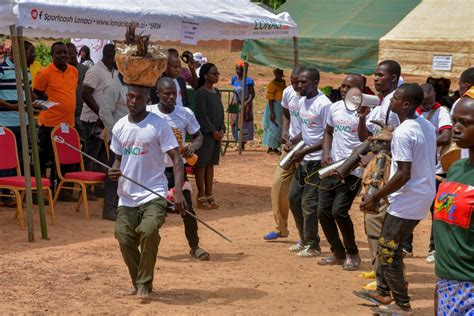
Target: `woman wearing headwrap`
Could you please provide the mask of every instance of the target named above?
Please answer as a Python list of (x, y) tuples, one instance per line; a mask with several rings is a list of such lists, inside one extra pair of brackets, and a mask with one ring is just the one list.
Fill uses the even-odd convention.
[(220, 154), (220, 145), (226, 129), (224, 122), (224, 110), (219, 91), (214, 86), (219, 80), (219, 72), (216, 66), (210, 62), (201, 67), (198, 82), (198, 89), (196, 93), (196, 117), (201, 127), (201, 131), (203, 135), (203, 142), (201, 147), (195, 152), (199, 157), (196, 166), (195, 176), (196, 178), (196, 185), (198, 190), (197, 201), (197, 208), (202, 209), (215, 209), (220, 206), (214, 201), (213, 192), (214, 166), (219, 164)]
[[(231, 83), (238, 96), (238, 100), (233, 100), (233, 102), (241, 104), (242, 96), (245, 88), (245, 93), (244, 112), (242, 128), (241, 132), (243, 145), (244, 146), (247, 141), (253, 140), (254, 133), (253, 110), (253, 100), (255, 96), (254, 82), (252, 78), (247, 77), (244, 86), (243, 83), (243, 78), (245, 63), (241, 59), (236, 65), (236, 74), (231, 79)], [(238, 126), (241, 124), (238, 124), (242, 118), (239, 115), (239, 122), (237, 122), (235, 114), (231, 117), (232, 123), (232, 130), (234, 139), (239, 140)]]

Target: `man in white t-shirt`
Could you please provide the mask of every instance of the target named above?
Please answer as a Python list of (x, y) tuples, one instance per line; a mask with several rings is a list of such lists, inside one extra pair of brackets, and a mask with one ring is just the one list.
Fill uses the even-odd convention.
[[(156, 89), (160, 102), (157, 104), (147, 106), (147, 110), (157, 115), (166, 120), (175, 133), (180, 133), (180, 140), (177, 139), (185, 159), (191, 157), (197, 149), (201, 148), (203, 137), (200, 131), (200, 126), (193, 112), (188, 108), (180, 106), (176, 106), (176, 88), (172, 79), (165, 77), (158, 80)], [(210, 257), (208, 252), (199, 247), (198, 225), (196, 219), (187, 213), (182, 215), (185, 231), (185, 235), (188, 241), (190, 248), (190, 254), (197, 259), (204, 261), (209, 260)], [(184, 182), (183, 193), (189, 213), (195, 214), (192, 204), (191, 187), (185, 173)], [(167, 158), (165, 161), (166, 165), (165, 174), (168, 181), (168, 189), (171, 190), (175, 187), (175, 180), (171, 161)], [(191, 135), (192, 139), (191, 143), (184, 146), (186, 135)]]
[(374, 73), (374, 83), (376, 91), (378, 92), (381, 99), (381, 104), (368, 113), (369, 108), (363, 108), (359, 114), (360, 121), (358, 131), (360, 140), (365, 141), (369, 135), (377, 133), (380, 128), (377, 124), (375, 124), (370, 121), (379, 121), (392, 127), (396, 128), (400, 123), (398, 116), (394, 112), (389, 111), (390, 101), (397, 87), (401, 73), (401, 68), (397, 61), (390, 60), (386, 60), (379, 63)]
[(299, 101), (299, 113), (301, 121), (302, 138), (306, 146), (297, 152), (294, 157), (293, 162), (298, 164), (291, 183), (288, 197), (291, 210), (299, 233), (300, 241), (289, 249), (291, 252), (297, 252), (299, 257), (314, 257), (320, 255), (320, 239), (318, 233), (318, 221), (317, 217), (318, 197), (318, 188), (320, 179), (316, 171), (321, 167), (322, 153), (322, 144), (324, 132), (327, 121), (327, 114), (331, 105), (331, 101), (321, 92), (317, 89), (320, 77), (318, 69), (309, 68), (300, 72), (298, 76), (298, 91), (302, 97)]
[[(289, 189), (293, 175), (296, 169), (296, 165), (292, 164), (289, 169), (285, 170), (277, 164), (273, 179), (271, 201), (273, 214), (276, 226), (274, 230), (264, 235), (264, 240), (274, 240), (278, 238), (285, 238), (289, 236), (288, 225), (288, 216), (289, 212), (288, 195)], [(280, 161), (287, 155), (288, 151), (301, 140), (301, 124), (299, 116), (299, 96), (297, 92), (298, 74), (302, 71), (303, 67), (298, 67), (292, 70), (290, 79), (292, 84), (285, 88), (283, 92), (282, 103), (282, 144), (285, 144), (284, 148), (280, 157)]]
[[(100, 107), (103, 102), (104, 89), (110, 85), (115, 84), (115, 79), (118, 73), (115, 67), (115, 46), (112, 44), (106, 44), (103, 49), (103, 59), (90, 68), (87, 72), (83, 82), (82, 96), (85, 103), (83, 106), (80, 118), (83, 132), (82, 136), (85, 142), (84, 151), (90, 155), (97, 158), (103, 162), (107, 162), (104, 144), (102, 138), (103, 125), (99, 118)], [(86, 170), (91, 171), (100, 167), (96, 167), (94, 162), (90, 161), (85, 161), (85, 166)]]
[[(323, 258), (317, 263), (321, 265), (342, 265), (343, 270), (352, 271), (357, 270), (361, 261), (356, 243), (353, 223), (349, 214), (353, 201), (359, 192), (361, 185), (362, 167), (355, 170), (342, 181), (334, 176), (321, 179), (318, 202), (318, 218), (331, 249), (332, 255)], [(343, 159), (348, 158), (361, 143), (358, 137), (358, 128), (359, 118), (357, 112), (348, 110), (344, 102), (346, 94), (351, 88), (357, 88), (362, 91), (364, 87), (364, 79), (358, 75), (348, 75), (343, 81), (340, 88), (342, 100), (331, 105), (328, 115), (323, 144), (323, 158), (322, 165), (326, 166)], [(342, 236), (343, 242), (339, 236), (339, 230)]]
[[(399, 118), (394, 112), (388, 112), (391, 100), (400, 80), (401, 70), (399, 63), (393, 60), (385, 60), (379, 63), (374, 73), (374, 86), (381, 99), (381, 104), (368, 113), (369, 107), (362, 107), (359, 112), (359, 118), (358, 133), (360, 141), (365, 141), (371, 135), (376, 133), (380, 130), (380, 126), (370, 121), (374, 120), (383, 123), (387, 122), (389, 126), (396, 128), (399, 124)], [(378, 244), (378, 240), (386, 210), (385, 206), (380, 209), (378, 214), (365, 214), (364, 220), (365, 230), (368, 240), (369, 250), (371, 257), (371, 261), (373, 265), (373, 271), (360, 275), (365, 278), (374, 278), (377, 264), (376, 255)], [(372, 282), (368, 285), (374, 287), (375, 282)], [(386, 114), (389, 113), (388, 120)]]
[(169, 156), (173, 163), (173, 170), (176, 181), (176, 189), (174, 195), (174, 201), (175, 209), (181, 213), (185, 212), (186, 206), (182, 190), (184, 174), (184, 170), (181, 156), (176, 139), (171, 128), (165, 120), (157, 115), (146, 111), (146, 106), (149, 101), (150, 88), (139, 86), (129, 86), (127, 96), (127, 103), (129, 110), (129, 114), (118, 121), (114, 126), (111, 146), (111, 150), (116, 154), (116, 159), (108, 174), (111, 179), (119, 181), (118, 189), (119, 205), (115, 228), (115, 236), (119, 243), (122, 255), (129, 270), (133, 286), (129, 293), (137, 294), (142, 298), (147, 298), (152, 289), (154, 270), (160, 238), (159, 229), (165, 221), (167, 204), (166, 199), (159, 197), (130, 181), (119, 176), (123, 174), (154, 191), (161, 196), (166, 197), (168, 183), (164, 172), (166, 167), (164, 163), (165, 158)]
[[(429, 83), (421, 84), (424, 94), (424, 99), (421, 105), (417, 109), (417, 114), (425, 118), (432, 124), (435, 129), (437, 138), (437, 157), (436, 174), (443, 178), (446, 177), (446, 172), (442, 167), (440, 161), (440, 155), (441, 147), (449, 145), (451, 141), (451, 136), (452, 124), (450, 115), (448, 109), (435, 101), (436, 94), (433, 86)], [(429, 248), (427, 260), (428, 263), (434, 263), (434, 258), (435, 248), (433, 234), (431, 229)], [(405, 253), (413, 253), (413, 234), (402, 245)], [(430, 209), (431, 214), (433, 214), (434, 201)], [(440, 182), (436, 180), (436, 188), (439, 186)]]
[[(366, 196), (360, 207), (362, 211), (375, 212), (381, 199), (388, 196), (389, 204), (379, 240), (378, 252), (379, 264), (376, 272), (377, 284), (377, 291), (355, 292), (358, 296), (386, 305), (390, 304), (393, 296), (395, 303), (383, 309), (385, 313), (398, 314), (411, 313), (410, 301), (405, 278), (401, 243), (406, 240), (420, 220), (425, 218), (435, 195), (436, 145), (436, 136), (434, 127), (425, 119), (416, 115), (416, 108), (422, 103), (424, 96), (422, 88), (417, 84), (403, 84), (396, 91), (392, 99), (390, 106), (393, 112), (397, 114), (401, 122), (400, 126), (394, 131), (391, 145), (392, 161), (390, 179), (378, 192), (371, 196)], [(382, 310), (376, 309), (377, 314)]]

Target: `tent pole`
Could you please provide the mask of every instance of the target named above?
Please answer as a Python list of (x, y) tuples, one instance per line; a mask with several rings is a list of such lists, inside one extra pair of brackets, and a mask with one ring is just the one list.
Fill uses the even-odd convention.
[[(17, 102), (20, 121), (21, 142), (23, 165), (24, 170), (23, 174), (25, 178), (26, 198), (26, 211), (28, 234), (28, 241), (34, 241), (34, 230), (32, 210), (32, 189), (30, 167), (30, 161), (28, 153), (28, 135), (26, 125), (25, 105), (23, 95), (22, 74), (21, 70), (22, 66), (19, 49), (19, 42), (15, 25), (11, 25), (10, 30), (12, 42), (12, 46), (13, 58), (15, 66), (16, 87), (17, 87), (18, 102)], [(22, 201), (17, 201), (17, 203), (22, 203)], [(25, 86), (25, 93), (27, 88)]]
[(32, 123), (28, 125), (32, 151), (32, 158), (34, 167), (34, 171), (37, 187), (37, 198), (39, 210), (39, 218), (40, 222), (42, 239), (48, 239), (47, 226), (44, 205), (43, 189), (42, 185), (38, 146), (36, 136), (36, 131), (34, 121), (34, 116), (32, 104), (31, 87), (28, 78), (28, 73), (25, 47), (22, 27), (18, 27), (17, 32), (19, 45), (19, 49), (21, 61), (21, 65), (26, 65), (22, 67), (23, 83), (25, 88), (26, 110), (27, 108), (28, 121)]
[(242, 95), (240, 117), (236, 118), (241, 120), (238, 121), (238, 131), (239, 151), (239, 155), (241, 155), (243, 150), (243, 127), (245, 112), (245, 101), (247, 96), (246, 95), (246, 83), (248, 71), (248, 67), (249, 65), (245, 59), (244, 64), (244, 66), (243, 79), (241, 84), (242, 88)]
[(294, 66), (295, 68), (298, 67), (299, 63), (299, 54), (298, 41), (298, 37), (294, 36), (296, 37), (293, 37), (294, 56)]

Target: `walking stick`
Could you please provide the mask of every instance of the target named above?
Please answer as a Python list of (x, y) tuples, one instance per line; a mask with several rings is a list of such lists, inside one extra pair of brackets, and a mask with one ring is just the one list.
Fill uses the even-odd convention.
[[(65, 141), (62, 137), (58, 136), (54, 136), (53, 140), (58, 143), (63, 144), (98, 164), (107, 169), (112, 168), (103, 163), (70, 144)], [(194, 218), (199, 222), (212, 231), (217, 234), (228, 242), (232, 243), (232, 241), (224, 235), (202, 220), (187, 210), (185, 210), (186, 213)], [(157, 196), (166, 200), (172, 205), (175, 204), (168, 200), (163, 196), (142, 184), (122, 174), (121, 177), (122, 177), (135, 184), (152, 193)]]

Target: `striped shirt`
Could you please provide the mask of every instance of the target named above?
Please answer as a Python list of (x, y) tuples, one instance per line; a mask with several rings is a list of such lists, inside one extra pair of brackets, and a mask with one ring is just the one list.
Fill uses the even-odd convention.
[[(15, 68), (14, 64), (10, 58), (6, 58), (4, 62), (0, 66), (0, 99), (12, 104), (16, 104), (18, 100), (16, 84), (16, 79)], [(15, 110), (10, 110), (0, 107), (0, 126), (20, 126), (19, 113)], [(31, 85), (31, 78), (29, 73), (28, 75)]]

